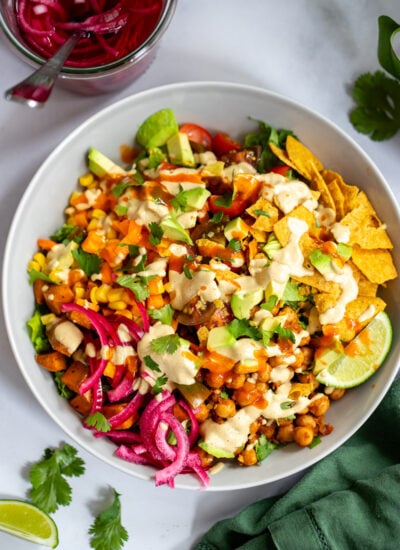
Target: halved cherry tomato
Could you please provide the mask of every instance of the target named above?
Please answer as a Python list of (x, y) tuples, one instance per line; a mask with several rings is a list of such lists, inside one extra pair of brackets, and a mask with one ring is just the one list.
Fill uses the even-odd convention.
[(242, 147), (240, 143), (236, 141), (227, 134), (226, 133), (218, 132), (212, 139), (212, 151), (219, 157), (232, 151), (236, 150), (240, 150)]
[(182, 125), (179, 129), (180, 132), (187, 134), (190, 141), (197, 143), (203, 146), (207, 150), (211, 150), (212, 144), (212, 137), (210, 133), (204, 128), (196, 124), (192, 123), (187, 123)]
[(277, 165), (273, 167), (270, 171), (281, 175), (285, 177), (286, 177), (288, 173), (291, 169), (289, 166), (283, 164), (281, 165)]
[(229, 206), (224, 206), (218, 203), (218, 199), (220, 202), (223, 198), (222, 195), (212, 195), (209, 199), (209, 208), (212, 213), (221, 212), (229, 216), (234, 217), (238, 216), (244, 211), (247, 206), (247, 200), (239, 198), (234, 199)]

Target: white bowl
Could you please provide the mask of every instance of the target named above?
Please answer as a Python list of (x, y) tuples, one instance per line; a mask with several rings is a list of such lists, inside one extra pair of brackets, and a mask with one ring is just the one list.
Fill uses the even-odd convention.
[[(96, 114), (71, 133), (53, 152), (37, 172), (26, 190), (15, 215), (8, 238), (4, 261), (3, 286), (3, 304), (8, 335), (17, 361), (28, 385), (40, 403), (52, 418), (78, 444), (105, 462), (135, 477), (152, 480), (155, 471), (151, 468), (128, 463), (113, 455), (116, 446), (104, 439), (94, 439), (89, 431), (84, 429), (78, 416), (57, 393), (51, 377), (35, 363), (33, 348), (26, 329), (26, 322), (33, 310), (32, 287), (28, 284), (26, 267), (35, 250), (37, 236), (46, 237), (63, 223), (63, 211), (77, 179), (86, 169), (85, 154), (91, 145), (118, 161), (120, 144), (132, 142), (139, 124), (150, 114), (164, 107), (172, 108), (180, 122), (189, 121), (198, 123), (212, 130), (222, 130), (239, 137), (256, 126), (248, 117), (265, 121), (276, 127), (292, 129), (323, 161), (325, 165), (341, 173), (349, 183), (355, 184), (367, 192), (377, 211), (385, 222), (396, 249), (400, 251), (400, 212), (392, 193), (377, 168), (355, 142), (329, 121), (293, 101), (263, 89), (228, 83), (197, 82), (170, 85), (150, 90), (124, 99)], [(400, 278), (389, 284), (383, 296), (387, 303), (394, 330), (393, 347), (383, 367), (365, 384), (347, 393), (343, 399), (333, 404), (327, 415), (327, 422), (334, 424), (334, 431), (312, 450), (292, 445), (273, 453), (259, 466), (250, 468), (226, 467), (211, 479), (210, 490), (233, 490), (264, 484), (284, 478), (311, 466), (341, 445), (364, 423), (381, 401), (395, 377), (400, 355)], [(178, 488), (199, 489), (198, 480), (188, 475), (180, 475), (175, 484)]]

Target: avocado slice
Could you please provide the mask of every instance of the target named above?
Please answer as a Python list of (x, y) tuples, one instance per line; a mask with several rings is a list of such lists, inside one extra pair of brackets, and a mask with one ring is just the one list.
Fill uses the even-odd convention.
[(166, 218), (160, 222), (161, 227), (163, 231), (164, 236), (169, 239), (173, 240), (182, 241), (188, 244), (194, 244), (189, 234), (181, 224), (176, 220), (172, 218)]
[(208, 336), (207, 345), (207, 349), (211, 351), (216, 350), (219, 348), (233, 346), (237, 340), (235, 338), (226, 326), (221, 326), (219, 327), (215, 327), (210, 330)]
[(185, 190), (180, 192), (177, 196), (180, 202), (185, 210), (201, 210), (203, 207), (206, 201), (211, 194), (205, 187), (196, 187), (196, 188)]
[(171, 109), (162, 109), (152, 114), (140, 125), (136, 135), (137, 142), (148, 150), (157, 147), (161, 147), (166, 144), (167, 140), (173, 135), (178, 132), (179, 128), (174, 113)]
[(91, 172), (99, 177), (103, 177), (106, 175), (125, 175), (126, 171), (121, 167), (115, 163), (109, 158), (98, 150), (94, 148), (90, 148), (88, 155), (88, 165)]
[(231, 452), (221, 448), (215, 448), (211, 446), (204, 441), (200, 441), (198, 444), (200, 448), (201, 448), (209, 454), (217, 458), (234, 458), (235, 454)]
[(168, 139), (166, 143), (168, 153), (170, 161), (175, 164), (192, 167), (196, 164), (193, 152), (191, 148), (189, 139), (187, 134), (179, 132), (177, 132)]
[(224, 234), (227, 240), (230, 241), (233, 239), (242, 240), (247, 236), (249, 232), (249, 228), (247, 224), (239, 217), (237, 217), (230, 221), (226, 224), (224, 230)]
[(322, 252), (321, 250), (317, 248), (312, 251), (309, 256), (309, 259), (312, 265), (323, 275), (332, 271), (331, 260), (331, 256)]
[(264, 290), (261, 288), (250, 291), (239, 291), (232, 295), (230, 304), (232, 311), (234, 315), (237, 319), (249, 319), (252, 308), (258, 304), (263, 300), (264, 294)]

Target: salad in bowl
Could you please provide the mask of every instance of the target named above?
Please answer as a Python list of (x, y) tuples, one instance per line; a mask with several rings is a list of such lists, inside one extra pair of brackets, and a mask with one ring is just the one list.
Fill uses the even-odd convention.
[(163, 108), (151, 113), (139, 126), (134, 144), (120, 143), (120, 159), (112, 158), (94, 146), (88, 151), (86, 168), (64, 207), (65, 221), (50, 234), (37, 235), (37, 249), (27, 265), (36, 305), (28, 324), (37, 363), (53, 380), (61, 397), (75, 410), (83, 426), (95, 439), (111, 441), (115, 459), (149, 467), (157, 485), (174, 485), (178, 475), (196, 476), (204, 487), (209, 487), (210, 477), (230, 463), (245, 471), (290, 448), (313, 449), (336, 429), (325, 415), (347, 394), (370, 378), (384, 362), (391, 346), (392, 326), (380, 289), (398, 277), (392, 254), (393, 244), (367, 193), (327, 167), (291, 129), (273, 127), (268, 120), (251, 120), (251, 129), (240, 138), (221, 128), (215, 131), (196, 118), (179, 123), (173, 109)]

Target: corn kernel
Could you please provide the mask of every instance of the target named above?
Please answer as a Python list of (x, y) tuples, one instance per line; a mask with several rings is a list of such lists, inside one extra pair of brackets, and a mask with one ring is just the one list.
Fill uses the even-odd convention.
[(91, 213), (91, 217), (97, 219), (99, 219), (105, 216), (106, 216), (106, 212), (100, 209), (93, 209)]
[(121, 301), (124, 299), (125, 295), (125, 290), (120, 288), (116, 288), (114, 289), (110, 289), (108, 293), (108, 301), (110, 302), (117, 301)]
[(43, 253), (39, 252), (33, 256), (33, 260), (34, 260), (42, 267), (45, 265), (46, 261), (46, 259)]
[(126, 309), (122, 309), (124, 310), (118, 310), (118, 315), (121, 315), (129, 319), (132, 319), (133, 317), (133, 316), (132, 312)]
[(40, 319), (41, 319), (41, 322), (45, 325), (47, 325), (53, 322), (56, 318), (55, 314), (54, 313), (50, 313), (48, 314), (42, 315)]
[(113, 228), (109, 228), (106, 233), (106, 237), (109, 239), (115, 239), (117, 237), (117, 233)]
[(98, 219), (94, 218), (93, 219), (92, 218), (88, 224), (87, 228), (90, 232), (90, 230), (95, 230), (99, 228), (101, 228), (101, 226), (99, 223)]
[(37, 271), (41, 271), (41, 267), (37, 261), (31, 260), (28, 264), (28, 272), (29, 272), (33, 270)]
[(98, 302), (102, 302), (104, 303), (108, 302), (108, 295), (110, 290), (110, 286), (105, 284), (102, 285), (96, 289), (96, 298)]
[(84, 298), (86, 292), (84, 288), (82, 287), (75, 287), (74, 292), (75, 290), (75, 296), (78, 298)]
[(81, 186), (86, 187), (90, 186), (94, 181), (94, 177), (93, 174), (89, 173), (86, 173), (79, 178), (79, 182)]
[(119, 300), (115, 301), (109, 302), (108, 307), (113, 310), (115, 310), (117, 311), (126, 309), (126, 304), (125, 302), (121, 300)]

